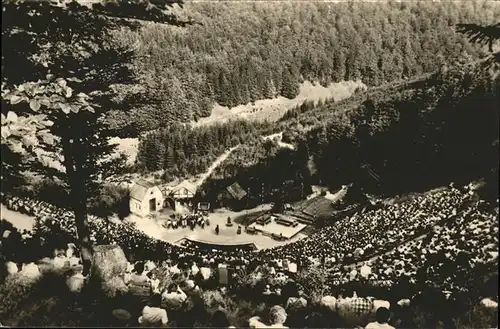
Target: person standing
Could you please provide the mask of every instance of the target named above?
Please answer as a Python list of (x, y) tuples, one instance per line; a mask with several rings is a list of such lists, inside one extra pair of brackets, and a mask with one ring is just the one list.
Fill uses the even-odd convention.
[(218, 236), (219, 232), (219, 225), (216, 225), (215, 230), (215, 232)]

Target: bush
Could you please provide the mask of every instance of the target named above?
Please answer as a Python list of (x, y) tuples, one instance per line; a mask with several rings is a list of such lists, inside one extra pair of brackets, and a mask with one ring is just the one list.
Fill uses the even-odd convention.
[(13, 276), (8, 278), (0, 287), (0, 317), (3, 325), (12, 326), (83, 326), (79, 315), (74, 307), (75, 301), (73, 296), (66, 287), (64, 277), (55, 273), (46, 273), (40, 280), (33, 284), (26, 284), (20, 276)]
[(101, 217), (106, 218), (116, 213), (121, 220), (131, 214), (130, 213), (129, 200), (130, 202), (130, 193), (129, 189), (113, 185), (103, 185), (99, 191), (99, 194), (93, 197), (89, 202), (89, 213)]

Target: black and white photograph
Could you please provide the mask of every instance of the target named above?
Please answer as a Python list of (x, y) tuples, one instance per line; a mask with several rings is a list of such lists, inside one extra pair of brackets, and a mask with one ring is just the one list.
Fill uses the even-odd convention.
[(215, 328), (483, 329), (498, 328), (500, 61), (500, 1), (490, 0), (320, 0), (2, 0), (0, 227), (0, 327), (118, 327)]

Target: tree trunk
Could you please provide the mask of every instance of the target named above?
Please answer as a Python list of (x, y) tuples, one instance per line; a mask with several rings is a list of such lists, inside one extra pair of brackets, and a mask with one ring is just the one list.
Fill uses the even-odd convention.
[(88, 228), (87, 208), (86, 205), (87, 200), (85, 188), (85, 176), (81, 169), (81, 165), (76, 160), (74, 155), (80, 148), (80, 142), (77, 138), (72, 140), (67, 136), (63, 136), (62, 139), (64, 160), (64, 164), (66, 171), (67, 179), (70, 189), (70, 201), (74, 214), (81, 254), (84, 269), (82, 274), (85, 276), (89, 273), (92, 263), (92, 244), (90, 240), (90, 232)]
[[(82, 260), (84, 269), (82, 274), (85, 276), (89, 273), (92, 263), (92, 243), (90, 240), (90, 232), (88, 228), (88, 219), (85, 206), (81, 206), (81, 201), (73, 201), (74, 203), (73, 207), (74, 211), (75, 219), (78, 235), (78, 239), (80, 246)], [(78, 193), (71, 193), (73, 199), (73, 195)]]

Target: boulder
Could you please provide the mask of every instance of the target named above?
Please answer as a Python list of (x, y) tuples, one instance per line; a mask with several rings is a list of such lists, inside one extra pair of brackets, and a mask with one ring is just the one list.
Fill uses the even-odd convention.
[(102, 245), (94, 247), (93, 260), (93, 269), (92, 274), (96, 275), (101, 279), (105, 281), (115, 276), (120, 275), (126, 272), (128, 266), (128, 262), (125, 255), (123, 251), (119, 246), (111, 245)]
[(124, 280), (124, 275), (128, 266), (128, 262), (123, 251), (119, 246), (113, 245), (101, 245), (94, 248), (93, 257), (92, 277), (100, 281), (103, 290), (108, 297), (114, 297), (118, 293), (126, 293), (128, 290)]

